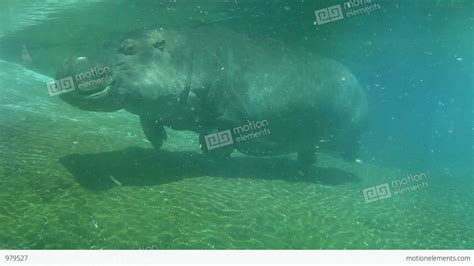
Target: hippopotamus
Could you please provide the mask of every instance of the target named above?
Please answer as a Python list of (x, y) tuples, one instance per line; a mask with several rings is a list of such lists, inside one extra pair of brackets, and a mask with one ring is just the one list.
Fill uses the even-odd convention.
[(234, 149), (245, 154), (257, 156), (268, 156), (297, 153), (297, 161), (302, 170), (315, 163), (317, 151), (324, 150), (334, 152), (349, 160), (356, 159), (360, 137), (367, 123), (367, 104), (366, 95), (353, 74), (339, 62), (288, 46), (274, 39), (254, 37), (217, 27), (203, 27), (191, 29), (166, 29), (160, 28), (137, 31), (108, 42), (98, 56), (92, 58), (85, 55), (68, 57), (58, 71), (57, 78), (74, 77), (75, 89), (59, 96), (64, 101), (83, 110), (105, 112), (111, 112), (123, 109), (138, 116), (145, 136), (157, 150), (167, 138), (165, 128), (198, 132), (202, 151), (212, 157), (228, 158)]

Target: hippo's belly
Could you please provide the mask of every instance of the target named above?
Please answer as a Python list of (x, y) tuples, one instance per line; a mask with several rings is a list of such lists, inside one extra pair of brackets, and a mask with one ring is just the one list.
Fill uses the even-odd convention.
[(243, 153), (255, 155), (275, 155), (301, 151), (315, 147), (319, 149), (330, 148), (341, 152), (356, 145), (352, 142), (357, 142), (361, 130), (365, 124), (367, 106), (365, 95), (354, 76), (343, 66), (335, 61), (318, 57), (297, 56), (293, 54), (286, 54), (287, 50), (279, 51), (279, 58), (271, 52), (263, 52), (250, 63), (249, 61), (240, 76), (232, 76), (241, 79), (238, 83), (247, 86), (246, 90), (238, 91), (246, 94), (236, 98), (240, 103), (228, 107), (242, 109), (227, 111), (233, 114), (237, 113), (232, 129), (236, 149)]

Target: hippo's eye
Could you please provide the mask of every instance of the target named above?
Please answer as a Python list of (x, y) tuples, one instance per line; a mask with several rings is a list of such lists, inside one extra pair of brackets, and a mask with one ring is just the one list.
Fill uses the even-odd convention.
[(163, 51), (166, 45), (166, 41), (164, 40), (157, 42), (153, 44), (153, 48), (154, 47), (161, 50), (162, 51)]
[(137, 53), (137, 45), (136, 41), (135, 41), (128, 39), (122, 43), (122, 44), (119, 50), (122, 54), (129, 55), (133, 55)]

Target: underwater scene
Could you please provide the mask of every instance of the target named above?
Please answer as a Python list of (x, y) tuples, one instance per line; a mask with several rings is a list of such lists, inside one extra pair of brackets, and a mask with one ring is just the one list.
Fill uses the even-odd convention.
[(474, 2), (470, 0), (148, 0), (27, 0), (0, 0), (0, 249), (358, 249), (474, 249), (474, 137), (474, 12)]

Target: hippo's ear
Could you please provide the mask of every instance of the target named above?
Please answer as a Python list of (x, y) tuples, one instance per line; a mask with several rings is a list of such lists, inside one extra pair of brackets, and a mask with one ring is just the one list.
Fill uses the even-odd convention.
[(158, 49), (162, 51), (163, 51), (166, 46), (166, 41), (164, 40), (160, 40), (162, 41), (158, 41), (153, 44), (153, 47)]
[(138, 45), (136, 41), (131, 39), (126, 39), (121, 45), (119, 49), (119, 52), (126, 55), (133, 55), (137, 53), (137, 47)]

